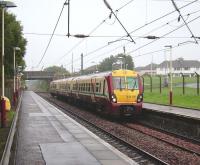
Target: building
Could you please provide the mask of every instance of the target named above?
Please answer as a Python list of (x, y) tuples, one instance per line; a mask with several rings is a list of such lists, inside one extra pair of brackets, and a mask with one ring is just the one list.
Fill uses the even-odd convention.
[[(195, 75), (195, 72), (199, 74), (200, 74), (200, 62), (195, 60), (184, 60), (183, 58), (179, 58), (173, 61), (172, 62), (172, 72), (173, 76), (181, 76), (181, 74), (183, 74), (187, 76), (191, 77)], [(170, 67), (169, 69), (170, 63), (169, 61), (163, 61), (162, 63), (157, 66), (156, 70), (156, 74), (159, 75), (165, 75), (170, 73)]]
[(136, 71), (141, 75), (147, 74), (152, 75), (156, 75), (157, 73), (156, 74), (156, 69), (158, 65), (159, 64), (155, 64), (153, 63), (146, 66), (142, 67), (136, 67), (135, 70)]
[[(184, 60), (183, 58), (179, 58), (173, 61), (172, 62), (172, 72), (173, 76), (181, 76), (181, 74), (183, 74), (187, 76), (191, 77), (195, 75), (195, 72), (199, 74), (200, 74), (200, 61), (192, 60)], [(170, 62), (168, 61), (163, 61), (162, 63), (158, 64), (150, 64), (146, 66), (142, 67), (138, 67), (134, 69), (141, 75), (147, 74), (152, 75), (166, 75), (170, 73)]]

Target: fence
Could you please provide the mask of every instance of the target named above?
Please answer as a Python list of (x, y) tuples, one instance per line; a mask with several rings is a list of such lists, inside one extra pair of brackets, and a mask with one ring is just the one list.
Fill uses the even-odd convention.
[[(199, 97), (199, 89), (200, 87), (199, 76), (200, 78), (199, 74), (195, 73), (193, 77), (189, 77), (181, 73), (180, 76), (181, 77), (172, 77), (172, 83), (173, 91), (177, 93), (177, 94), (186, 95), (186, 94), (191, 95), (198, 95)], [(152, 76), (147, 74), (142, 76), (144, 92), (163, 93), (163, 92), (165, 93), (168, 89), (169, 91), (170, 83), (170, 75), (164, 76), (156, 75), (158, 76)]]

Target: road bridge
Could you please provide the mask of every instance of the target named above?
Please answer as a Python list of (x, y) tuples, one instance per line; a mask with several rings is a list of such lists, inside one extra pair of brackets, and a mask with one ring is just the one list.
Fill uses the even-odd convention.
[(55, 72), (54, 74), (54, 72), (42, 71), (24, 71), (23, 74), (23, 78), (26, 80), (53, 80)]

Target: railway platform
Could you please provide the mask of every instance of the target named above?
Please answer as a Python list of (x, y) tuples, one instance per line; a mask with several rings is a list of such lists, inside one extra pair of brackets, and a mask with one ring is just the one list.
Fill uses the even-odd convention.
[(101, 139), (72, 119), (55, 107), (49, 103), (33, 92), (29, 91), (25, 91), (23, 94), (23, 97), (19, 114), (17, 131), (15, 141), (16, 145), (14, 153), (13, 160), (14, 164), (19, 165), (34, 165), (36, 164), (41, 165), (45, 164), (50, 165), (99, 165), (109, 165), (113, 164), (118, 165), (125, 165), (130, 164), (135, 165), (137, 163)]
[(144, 103), (143, 106), (144, 109), (149, 110), (156, 111), (160, 113), (166, 113), (174, 115), (183, 117), (187, 118), (191, 118), (196, 120), (200, 120), (200, 110), (191, 109), (178, 107), (170, 106), (161, 105), (148, 103)]

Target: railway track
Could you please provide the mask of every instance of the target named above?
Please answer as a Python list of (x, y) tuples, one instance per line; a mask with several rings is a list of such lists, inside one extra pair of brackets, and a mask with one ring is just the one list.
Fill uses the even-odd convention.
[[(198, 145), (196, 140), (190, 139), (183, 139), (183, 137), (179, 135), (171, 134), (173, 133), (166, 132), (162, 130), (161, 131), (161, 132), (154, 129), (155, 128), (144, 127), (143, 125), (137, 124), (127, 123), (123, 123), (124, 126), (138, 131), (148, 135), (152, 137), (162, 141), (169, 144), (170, 145), (174, 146), (181, 149), (182, 150), (189, 152), (192, 154), (196, 154), (196, 155), (200, 156), (200, 145), (198, 148), (197, 145)], [(179, 143), (178, 143), (175, 141), (173, 141), (177, 138), (179, 139)], [(163, 139), (163, 135), (164, 133), (165, 137)], [(144, 128), (147, 130), (148, 128), (148, 131), (145, 131)], [(190, 145), (187, 145), (188, 144)], [(195, 145), (192, 145), (193, 144)]]
[[(127, 155), (139, 164), (188, 164), (186, 160), (180, 160), (184, 158), (176, 158), (181, 156), (176, 153), (180, 152), (181, 155), (185, 155), (186, 159), (190, 158), (189, 162), (198, 162), (200, 159), (198, 150), (193, 150), (189, 148), (185, 148), (182, 146), (178, 146), (170, 142), (171, 141), (164, 140), (156, 136), (152, 136), (149, 134), (137, 129), (133, 128), (133, 124), (122, 124), (114, 122), (109, 121), (95, 116), (95, 114), (92, 114), (92, 117), (87, 117), (86, 112), (89, 113), (89, 112), (81, 110), (81, 112), (78, 108), (68, 105), (65, 103), (50, 97), (47, 95), (42, 94), (42, 97), (49, 101), (61, 109), (65, 113), (69, 115), (83, 125), (106, 141), (108, 142), (122, 152)], [(157, 142), (151, 142), (156, 140), (149, 139), (149, 141), (148, 136), (157, 140)], [(154, 143), (162, 143), (163, 143), (159, 147)], [(171, 146), (172, 153), (168, 153), (168, 151)], [(139, 132), (143, 135), (139, 135), (134, 132)], [(138, 141), (137, 137), (139, 137)], [(139, 138), (141, 137), (144, 139)], [(194, 163), (192, 164), (198, 164)]]

